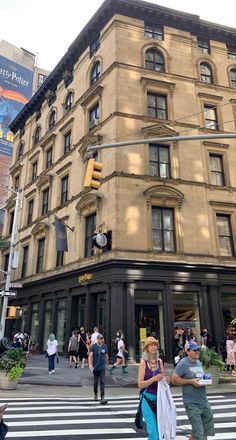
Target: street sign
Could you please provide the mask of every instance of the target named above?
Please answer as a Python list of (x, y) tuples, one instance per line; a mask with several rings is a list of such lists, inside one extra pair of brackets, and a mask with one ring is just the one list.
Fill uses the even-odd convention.
[(17, 292), (13, 291), (4, 291), (4, 290), (0, 292), (0, 296), (15, 297), (16, 297)]
[(9, 287), (12, 288), (22, 288), (23, 287), (22, 283), (16, 283), (12, 282), (14, 283), (10, 283)]

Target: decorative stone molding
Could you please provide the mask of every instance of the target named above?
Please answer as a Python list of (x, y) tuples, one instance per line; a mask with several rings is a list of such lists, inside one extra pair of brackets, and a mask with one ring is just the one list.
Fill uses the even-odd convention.
[(103, 87), (99, 85), (98, 85), (94, 88), (95, 89), (91, 88), (83, 95), (79, 101), (79, 103), (83, 109), (85, 111), (88, 105), (95, 97), (101, 98)]
[(50, 186), (50, 183), (51, 185), (53, 179), (53, 175), (49, 174), (45, 174), (47, 175), (42, 175), (39, 179), (36, 185), (38, 189), (41, 189), (42, 187), (47, 185)]
[[(88, 145), (96, 145), (102, 142), (103, 138), (103, 136), (97, 133), (92, 133), (90, 132), (84, 137), (78, 151), (82, 157), (83, 157), (87, 149)], [(95, 152), (94, 153), (95, 155)]]
[(49, 133), (47, 133), (44, 138), (43, 142), (41, 142), (41, 148), (44, 149), (45, 149), (46, 146), (50, 143), (52, 143), (53, 146), (55, 142), (55, 139), (57, 135), (56, 133), (50, 133), (50, 135), (46, 135)]
[(25, 195), (25, 199), (29, 199), (30, 198), (36, 193), (36, 189), (35, 188), (33, 189), (29, 192), (26, 194)]
[(198, 95), (200, 98), (206, 99), (204, 100), (215, 101), (221, 101), (223, 98), (223, 96), (213, 95), (201, 92), (199, 92)]
[(31, 231), (31, 235), (37, 240), (38, 240), (47, 236), (49, 229), (49, 225), (43, 222), (39, 222), (33, 227)]
[(162, 205), (170, 204), (178, 206), (178, 210), (181, 211), (184, 197), (184, 194), (175, 188), (172, 187), (164, 184), (165, 185), (156, 185), (144, 191), (144, 196), (146, 197), (146, 201), (147, 207), (149, 210), (153, 202), (157, 202), (161, 204)]
[(146, 91), (149, 86), (154, 86), (157, 91), (168, 93), (172, 96), (175, 88), (176, 84), (168, 81), (164, 81), (156, 79), (145, 77), (142, 76), (140, 80), (141, 83), (143, 87), (143, 90)]
[[(146, 126), (143, 128), (142, 129), (143, 135), (144, 133), (144, 138), (148, 138), (155, 135), (159, 137), (161, 136), (165, 137), (164, 136), (172, 137), (170, 136), (177, 136), (180, 134), (177, 132), (171, 127), (167, 124), (164, 126), (158, 126), (155, 124), (156, 125)], [(158, 144), (158, 139), (157, 142)]]
[(56, 97), (56, 92), (52, 90), (47, 90), (45, 94), (45, 98), (49, 107), (53, 104), (54, 101), (55, 103)]
[(16, 177), (15, 176), (20, 174), (23, 167), (24, 166), (18, 163), (17, 164), (12, 170), (11, 173), (12, 177)]
[(80, 220), (81, 222), (82, 216), (84, 211), (89, 208), (94, 207), (94, 211), (96, 211), (99, 215), (102, 205), (102, 197), (98, 195), (93, 194), (89, 194), (84, 196), (83, 196), (77, 204), (76, 207), (77, 212), (78, 210)]

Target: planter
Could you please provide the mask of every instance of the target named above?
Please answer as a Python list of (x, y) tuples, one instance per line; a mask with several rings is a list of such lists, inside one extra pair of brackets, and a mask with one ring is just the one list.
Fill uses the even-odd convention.
[(0, 371), (0, 389), (7, 390), (15, 390), (17, 386), (18, 380), (10, 380), (9, 378), (4, 371)]

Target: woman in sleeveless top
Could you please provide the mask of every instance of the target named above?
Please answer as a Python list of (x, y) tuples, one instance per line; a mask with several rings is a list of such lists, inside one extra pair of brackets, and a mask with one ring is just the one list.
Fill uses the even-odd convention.
[[(164, 376), (164, 369), (162, 360), (159, 357), (159, 342), (153, 337), (147, 337), (145, 341), (143, 351), (143, 355), (140, 363), (138, 375), (138, 386), (142, 391), (142, 412), (146, 425), (148, 433), (148, 440), (159, 440), (157, 421), (156, 410), (155, 410), (157, 399), (158, 382), (161, 381)], [(170, 383), (170, 378), (166, 376), (167, 383)]]

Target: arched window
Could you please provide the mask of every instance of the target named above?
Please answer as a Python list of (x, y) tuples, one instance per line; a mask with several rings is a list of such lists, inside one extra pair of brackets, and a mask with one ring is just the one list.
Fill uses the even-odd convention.
[(152, 48), (150, 49), (148, 49), (145, 54), (145, 65), (147, 69), (155, 71), (164, 72), (165, 70), (164, 58), (161, 52), (156, 49)]
[(91, 72), (91, 85), (92, 85), (97, 82), (100, 77), (100, 62), (97, 62), (94, 66)]
[(53, 110), (50, 115), (49, 120), (49, 129), (53, 128), (55, 126), (56, 120), (56, 114), (55, 110)]
[(230, 71), (230, 84), (232, 88), (236, 88), (236, 68), (232, 69)]
[(71, 110), (72, 104), (73, 93), (71, 92), (69, 92), (66, 98), (65, 105), (65, 113), (67, 113)]
[(40, 138), (40, 132), (41, 130), (39, 126), (38, 126), (35, 131), (34, 138), (34, 145), (35, 145), (39, 142)]
[(201, 81), (206, 83), (211, 84), (213, 83), (213, 79), (212, 70), (208, 63), (201, 63), (200, 66), (200, 71)]
[(18, 155), (18, 159), (19, 159), (23, 156), (24, 152), (24, 144), (22, 141), (19, 146)]

